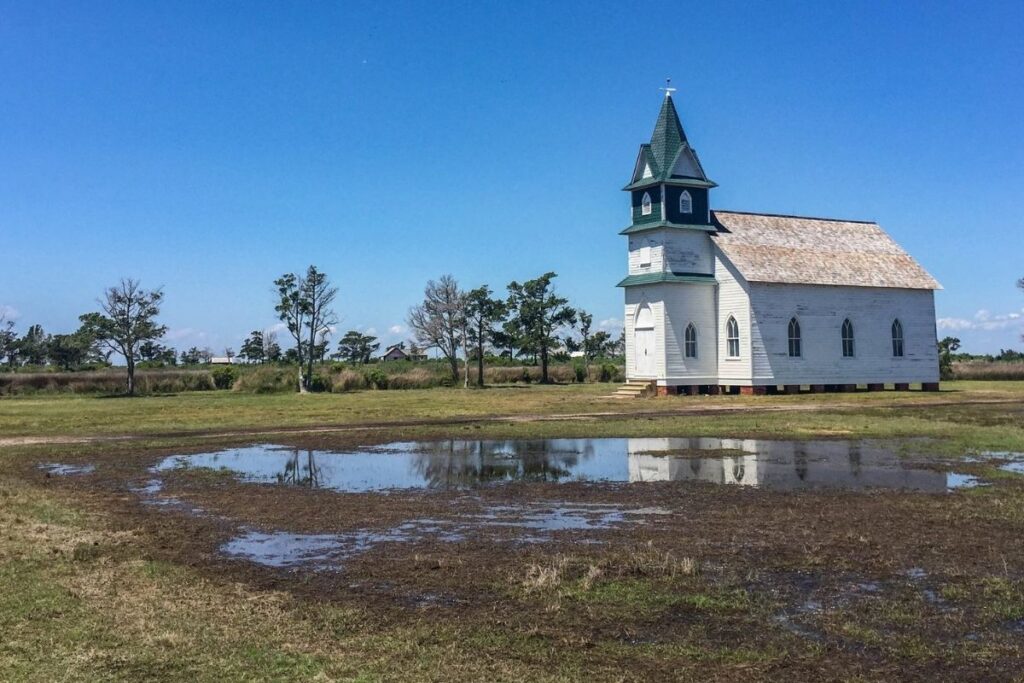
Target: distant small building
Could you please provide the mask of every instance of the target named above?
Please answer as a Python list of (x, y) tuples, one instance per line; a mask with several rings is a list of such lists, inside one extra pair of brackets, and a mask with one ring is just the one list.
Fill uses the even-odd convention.
[(419, 352), (414, 353), (405, 349), (403, 344), (397, 344), (388, 347), (384, 354), (380, 357), (380, 361), (397, 361), (401, 360), (418, 361), (427, 360), (427, 355)]
[(215, 365), (226, 365), (235, 364), (235, 360), (234, 357), (212, 357), (210, 360), (210, 364)]

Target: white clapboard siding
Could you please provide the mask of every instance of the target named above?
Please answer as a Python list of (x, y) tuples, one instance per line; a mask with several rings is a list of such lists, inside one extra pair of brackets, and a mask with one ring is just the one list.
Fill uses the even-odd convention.
[[(693, 230), (659, 230), (629, 237), (628, 273), (632, 275), (654, 272), (670, 271), (680, 273), (702, 273), (711, 274), (713, 270), (712, 241), (706, 232)], [(643, 265), (641, 256), (643, 248), (649, 248), (651, 261), (649, 266)]]
[[(938, 382), (938, 365), (933, 294), (932, 290), (756, 283), (748, 284), (757, 329), (754, 336), (752, 381), (757, 384), (788, 384), (926, 382)], [(788, 324), (794, 315), (800, 323), (802, 355), (792, 359), (788, 352)], [(842, 356), (841, 326), (848, 317), (854, 327), (855, 355), (851, 358)], [(901, 321), (904, 334), (904, 357), (893, 357), (891, 329), (894, 318)]]
[(648, 377), (652, 379), (662, 379), (665, 375), (665, 325), (664, 304), (662, 298), (666, 285), (660, 284), (644, 287), (626, 287), (626, 301), (624, 322), (626, 345), (626, 378), (638, 378), (635, 351), (635, 324), (638, 311), (645, 304), (649, 306), (653, 315), (655, 330), (655, 377)]
[[(694, 283), (679, 283), (665, 286), (664, 296), (666, 324), (665, 335), (666, 383), (671, 385), (682, 384), (718, 384), (718, 338), (716, 308), (716, 286)], [(697, 358), (685, 358), (685, 330), (690, 323), (694, 323), (697, 333)]]
[[(751, 310), (748, 290), (749, 286), (730, 263), (715, 249), (715, 275), (718, 285), (718, 374), (722, 384), (729, 384), (733, 382), (740, 384), (750, 384), (752, 374), (751, 351)], [(739, 327), (740, 339), (740, 358), (729, 358), (727, 351), (726, 325), (730, 316), (735, 317)]]

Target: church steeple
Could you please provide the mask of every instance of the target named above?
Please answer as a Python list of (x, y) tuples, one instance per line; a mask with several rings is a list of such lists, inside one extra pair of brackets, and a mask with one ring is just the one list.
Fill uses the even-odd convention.
[(687, 140), (678, 116), (670, 91), (666, 90), (665, 96), (650, 142), (651, 157), (661, 172), (669, 169), (676, 156)]
[(717, 185), (707, 176), (683, 129), (672, 95), (674, 88), (664, 87), (665, 94), (650, 141), (641, 145), (631, 181), (623, 190), (630, 191), (633, 210), (633, 224), (623, 232), (627, 234), (654, 229), (658, 226), (683, 227), (713, 230), (710, 224), (709, 190)]

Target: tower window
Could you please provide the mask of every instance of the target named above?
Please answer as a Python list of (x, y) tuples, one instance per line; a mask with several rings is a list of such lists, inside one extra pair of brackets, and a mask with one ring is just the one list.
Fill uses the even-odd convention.
[(697, 330), (692, 322), (688, 324), (685, 330), (684, 341), (684, 354), (686, 358), (697, 358)]
[(892, 342), (892, 352), (894, 357), (904, 357), (904, 338), (902, 324), (898, 319), (895, 319), (892, 324), (891, 328)]
[(652, 246), (648, 243), (644, 243), (639, 250), (639, 263), (640, 267), (649, 267), (652, 262)]
[(647, 215), (651, 215), (652, 211), (652, 201), (651, 197), (649, 193), (645, 192), (642, 198), (641, 205), (641, 214), (645, 216)]
[(854, 333), (852, 324), (849, 319), (845, 319), (842, 325), (841, 333), (842, 341), (842, 351), (844, 357), (854, 357)]
[(790, 357), (802, 357), (801, 331), (799, 321), (794, 317), (789, 321), (788, 328), (788, 353)]
[(681, 194), (679, 200), (679, 212), (682, 214), (692, 214), (692, 199), (690, 193), (685, 189)]
[(727, 356), (731, 358), (738, 358), (740, 355), (740, 349), (739, 330), (737, 322), (733, 316), (729, 316), (726, 327), (727, 351)]

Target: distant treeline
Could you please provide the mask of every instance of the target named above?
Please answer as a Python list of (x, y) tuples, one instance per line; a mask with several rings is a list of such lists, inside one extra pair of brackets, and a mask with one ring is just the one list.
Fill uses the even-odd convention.
[[(273, 282), (277, 294), (273, 309), (294, 344), (284, 349), (272, 331), (253, 330), (237, 351), (227, 347), (218, 359), (212, 350), (194, 347), (181, 351), (161, 343), (168, 329), (157, 321), (164, 298), (162, 289), (144, 290), (136, 279), (127, 278), (107, 289), (98, 301), (100, 310), (79, 315), (80, 328), (67, 334), (48, 334), (36, 323), (19, 336), (12, 321), (0, 317), (0, 370), (23, 372), (54, 371), (99, 373), (76, 381), (39, 378), (28, 380), (4, 379), (7, 387), (86, 386), (107, 382), (117, 374), (97, 372), (111, 366), (112, 360), (123, 361), (126, 394), (152, 389), (136, 385), (136, 371), (176, 367), (193, 368), (209, 364), (232, 367), (238, 362), (293, 368), (293, 388), (302, 391), (324, 390), (317, 385), (318, 368), (335, 360), (364, 366), (381, 360), (379, 339), (354, 329), (344, 333), (331, 349), (338, 319), (334, 309), (337, 290), (326, 274), (311, 265), (305, 272), (285, 274)], [(523, 365), (524, 361), (539, 367), (539, 382), (559, 381), (549, 373), (549, 364), (576, 358), (583, 368), (571, 372), (589, 382), (592, 361), (624, 355), (624, 337), (613, 338), (606, 330), (593, 330), (593, 317), (556, 294), (552, 283), (557, 274), (550, 272), (528, 281), (508, 283), (506, 297), (495, 297), (487, 284), (465, 291), (450, 274), (427, 282), (422, 302), (410, 308), (407, 320), (413, 338), (387, 349), (394, 358), (425, 361), (424, 349), (435, 349), (442, 358), (451, 384), (489, 381), (485, 365)], [(211, 380), (223, 384), (233, 371), (212, 370)], [(435, 370), (424, 371), (422, 382), (434, 382)], [(139, 374), (139, 382), (157, 382), (152, 374)], [(331, 373), (321, 371), (321, 381)], [(472, 373), (467, 360), (477, 367)]]

